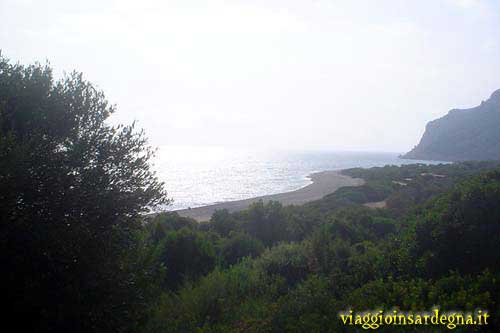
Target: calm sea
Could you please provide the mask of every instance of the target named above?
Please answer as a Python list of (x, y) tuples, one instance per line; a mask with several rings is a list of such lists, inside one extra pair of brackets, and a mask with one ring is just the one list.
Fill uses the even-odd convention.
[(311, 173), (327, 170), (337, 170), (355, 167), (368, 167), (390, 165), (400, 165), (420, 162), (429, 163), (420, 161), (399, 159), (397, 153), (392, 153), (317, 151), (268, 151), (219, 147), (164, 146), (159, 148), (155, 160), (155, 167), (161, 180), (165, 182), (169, 197), (175, 201), (166, 209), (173, 210), (198, 207), (220, 202), (244, 199), (259, 196), (292, 191), (310, 184), (308, 177)]

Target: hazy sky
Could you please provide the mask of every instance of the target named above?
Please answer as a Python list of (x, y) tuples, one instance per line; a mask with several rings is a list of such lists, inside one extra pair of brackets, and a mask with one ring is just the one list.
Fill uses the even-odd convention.
[(328, 0), (168, 1), (124, 0), (50, 1), (0, 0), (0, 47), (4, 56), (23, 63), (49, 60), (59, 77), (64, 71), (78, 70), (104, 90), (109, 100), (119, 106), (113, 121), (128, 122), (135, 119), (145, 129), (154, 145), (207, 144), (251, 145), (261, 147), (394, 151), (406, 151), (418, 142), (428, 121), (445, 114), (451, 108), (476, 106), (500, 86), (500, 1), (460, 0), (364, 0)]

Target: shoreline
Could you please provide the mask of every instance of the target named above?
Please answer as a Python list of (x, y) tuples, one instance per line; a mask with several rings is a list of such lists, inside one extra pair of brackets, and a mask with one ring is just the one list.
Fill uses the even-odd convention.
[(265, 202), (272, 201), (278, 201), (285, 205), (301, 205), (311, 201), (319, 200), (325, 196), (334, 192), (342, 187), (351, 186), (359, 186), (364, 184), (364, 180), (359, 178), (354, 178), (342, 174), (340, 169), (331, 171), (323, 171), (310, 174), (309, 177), (312, 183), (301, 188), (293, 191), (256, 197), (240, 200), (223, 202), (189, 209), (173, 210), (181, 216), (193, 218), (199, 222), (211, 220), (210, 219), (215, 210), (226, 209), (230, 212), (237, 212), (245, 209), (253, 203), (261, 200)]

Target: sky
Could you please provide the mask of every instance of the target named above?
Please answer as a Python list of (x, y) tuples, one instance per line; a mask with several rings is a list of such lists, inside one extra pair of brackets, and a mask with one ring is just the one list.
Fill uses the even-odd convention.
[(135, 120), (145, 130), (152, 145), (189, 145), (242, 146), (302, 150), (313, 149), (406, 152), (418, 143), (427, 122), (444, 115), (451, 109), (477, 106), (500, 86), (500, 1), (462, 0), (264, 0), (202, 1), (100, 0), (72, 1), (0, 0), (0, 46), (3, 56), (24, 64), (49, 61), (57, 77), (73, 70), (83, 72), (86, 78), (104, 91), (110, 102), (117, 105), (117, 113), (112, 116), (112, 123), (129, 123)]

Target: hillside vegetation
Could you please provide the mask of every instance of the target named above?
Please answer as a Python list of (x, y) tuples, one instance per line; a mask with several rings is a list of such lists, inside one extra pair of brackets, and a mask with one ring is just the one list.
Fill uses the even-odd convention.
[[(277, 202), (258, 202), (242, 212), (216, 211), (209, 222), (202, 223), (170, 213), (146, 215), (150, 208), (168, 202), (164, 188), (148, 165), (153, 154), (143, 134), (132, 126), (110, 126), (105, 122), (115, 107), (109, 106), (102, 93), (76, 72), (56, 82), (48, 65), (20, 66), (0, 58), (0, 249), (4, 303), (3, 325), (24, 332), (353, 332), (365, 330), (342, 326), (337, 312), (352, 308), (360, 311), (377, 308), (424, 311), (437, 304), (445, 310), (473, 311), (478, 308), (488, 310), (491, 316), (489, 326), (457, 327), (454, 332), (500, 332), (500, 162), (468, 162), (428, 166), (420, 164), (344, 170), (345, 174), (366, 179), (364, 186), (343, 188), (317, 201), (301, 206), (283, 206)], [(435, 332), (443, 328), (421, 327), (390, 327), (390, 332)], [(384, 202), (383, 209), (373, 209), (365, 205), (374, 202)]]
[[(344, 188), (318, 201), (299, 207), (284, 207), (276, 202), (255, 204), (241, 213), (216, 212), (209, 223), (200, 224), (172, 213), (160, 214), (147, 223), (152, 245), (156, 248), (166, 269), (176, 272), (177, 280), (168, 280), (163, 289), (164, 293), (146, 327), (146, 331), (173, 332), (345, 332), (337, 313), (351, 307), (360, 310), (380, 308), (386, 310), (396, 307), (406, 310), (426, 310), (437, 304), (446, 309), (473, 311), (477, 308), (488, 309), (493, 317), (500, 315), (499, 301), (500, 255), (497, 249), (500, 244), (500, 171), (498, 162), (468, 163), (431, 166), (417, 165), (347, 170), (346, 174), (366, 178), (367, 184), (361, 187)], [(436, 332), (436, 328), (392, 327), (379, 332)], [(387, 200), (387, 208), (377, 210), (366, 208), (364, 202)], [(174, 245), (186, 256), (168, 259)], [(456, 332), (481, 331), (474, 327), (456, 328)], [(498, 319), (493, 319), (486, 331), (499, 327)]]

